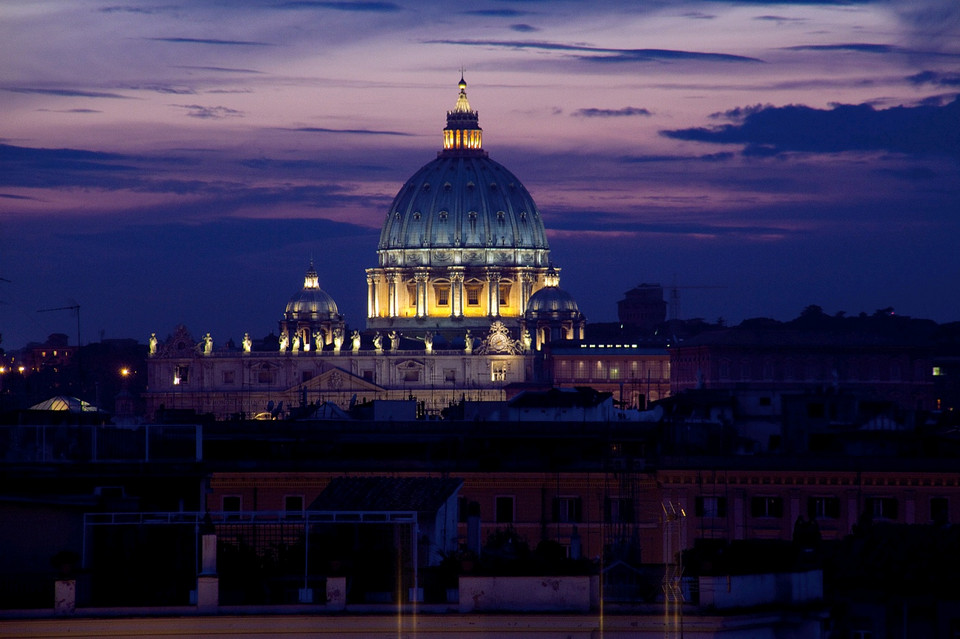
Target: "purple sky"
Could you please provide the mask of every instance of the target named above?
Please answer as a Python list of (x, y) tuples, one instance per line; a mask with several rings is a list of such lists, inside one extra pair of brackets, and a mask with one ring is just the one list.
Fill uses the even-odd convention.
[(469, 3), (394, 2), (5, 0), (0, 9), (0, 277), (0, 347), (12, 349), (61, 331), (76, 339), (76, 315), (38, 310), (80, 304), (82, 338), (165, 336), (182, 322), (197, 336), (210, 331), (217, 342), (276, 331), (286, 300), (299, 290), (312, 257), (323, 286), (355, 329), (364, 326), (365, 267), (375, 266), (380, 223), (401, 184), (439, 151), (446, 112), (455, 104), (460, 67), (465, 66), (469, 100), (480, 116), (485, 148), (523, 181), (541, 208), (562, 286), (574, 295), (590, 321), (613, 321), (623, 292), (644, 281), (680, 286), (680, 316), (735, 322), (751, 317), (794, 318), (809, 303), (850, 314), (892, 306), (902, 315), (960, 321), (960, 4), (952, 0), (781, 2), (479, 0)]

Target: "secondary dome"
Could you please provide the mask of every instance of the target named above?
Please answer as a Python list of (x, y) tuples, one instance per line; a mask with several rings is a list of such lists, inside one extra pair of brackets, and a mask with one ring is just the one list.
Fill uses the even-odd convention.
[(558, 287), (546, 287), (533, 294), (528, 303), (527, 316), (533, 318), (543, 317), (550, 314), (559, 314), (563, 315), (578, 314), (579, 310), (577, 303), (571, 294)]
[(551, 318), (551, 317), (578, 318), (580, 314), (579, 307), (572, 295), (558, 286), (559, 276), (555, 269), (551, 269), (545, 277), (546, 285), (531, 296), (527, 304), (526, 317), (531, 320)]
[(422, 167), (403, 185), (390, 206), (382, 228), (378, 249), (380, 266), (469, 264), (544, 266), (548, 264), (549, 247), (540, 213), (532, 197), (516, 176), (500, 164), (490, 159), (482, 147), (482, 132), (478, 123), (478, 113), (471, 109), (466, 97), (466, 82), (461, 78), (459, 96), (454, 110), (447, 112), (447, 125), (444, 131), (444, 145), (437, 158)]
[(284, 315), (288, 321), (329, 319), (339, 319), (338, 307), (331, 296), (319, 287), (317, 273), (311, 261), (311, 263), (305, 277), (303, 290), (293, 296), (287, 304)]

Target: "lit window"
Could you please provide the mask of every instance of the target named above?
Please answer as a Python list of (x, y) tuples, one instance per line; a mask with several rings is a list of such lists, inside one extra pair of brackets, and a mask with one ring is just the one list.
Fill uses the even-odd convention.
[(472, 285), (470, 286), (466, 286), (467, 300), (467, 304), (470, 306), (479, 306), (480, 293), (481, 287), (479, 286)]
[(491, 372), (491, 381), (497, 382), (498, 381), (505, 381), (506, 375), (506, 365), (492, 365)]
[(942, 371), (941, 367), (935, 365), (932, 369), (932, 375), (935, 376), (940, 376), (942, 375)]
[(499, 301), (499, 305), (504, 306), (509, 306), (510, 292), (511, 288), (510, 284), (501, 284), (499, 288), (499, 293), (500, 297)]
[(175, 369), (174, 377), (173, 382), (174, 385), (184, 385), (189, 383), (189, 366), (185, 365), (178, 365)]
[(435, 285), (434, 288), (436, 300), (436, 304), (439, 306), (449, 306), (449, 292), (450, 290), (448, 285)]

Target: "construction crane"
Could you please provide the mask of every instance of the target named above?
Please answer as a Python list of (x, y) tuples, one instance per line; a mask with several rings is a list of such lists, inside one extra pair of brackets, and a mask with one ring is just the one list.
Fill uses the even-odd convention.
[(71, 310), (76, 311), (77, 323), (77, 344), (78, 350), (81, 345), (80, 336), (80, 305), (76, 303), (68, 306), (55, 307), (53, 308), (40, 309), (36, 312), (49, 312), (65, 310)]

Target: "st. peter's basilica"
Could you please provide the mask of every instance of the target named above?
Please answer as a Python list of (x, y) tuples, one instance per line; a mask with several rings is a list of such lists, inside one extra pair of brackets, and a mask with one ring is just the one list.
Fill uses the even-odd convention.
[(548, 242), (539, 209), (523, 184), (484, 150), (478, 114), (468, 103), (465, 81), (461, 77), (456, 105), (448, 112), (441, 151), (404, 183), (387, 211), (377, 247), (377, 266), (367, 269), (367, 330), (350, 330), (333, 297), (321, 288), (312, 262), (308, 268), (302, 289), (289, 300), (279, 324), (280, 335), (275, 348), (257, 347), (248, 334), (238, 348), (216, 348), (210, 333), (197, 340), (183, 325), (164, 341), (151, 336), (148, 366), (148, 415), (162, 408), (194, 410), (221, 418), (284, 413), (313, 406), (347, 407), (359, 401), (416, 399), (427, 414), (434, 414), (460, 400), (494, 401), (504, 399), (507, 386), (539, 381), (538, 355), (549, 341), (583, 339), (585, 320), (572, 296), (559, 287), (559, 270), (550, 263)]

